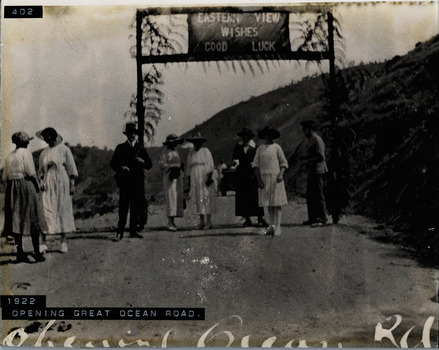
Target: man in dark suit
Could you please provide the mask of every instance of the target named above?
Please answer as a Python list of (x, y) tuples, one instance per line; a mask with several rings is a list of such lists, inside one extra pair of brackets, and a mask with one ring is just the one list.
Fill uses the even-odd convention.
[(138, 131), (134, 123), (127, 123), (124, 132), (127, 138), (126, 142), (118, 145), (115, 150), (113, 157), (110, 163), (111, 168), (116, 172), (115, 178), (118, 185), (120, 194), (119, 201), (119, 218), (116, 238), (116, 242), (122, 239), (127, 219), (128, 209), (130, 209), (130, 219), (129, 228), (131, 237), (142, 238), (138, 231), (141, 226), (145, 224), (142, 219), (146, 205), (144, 189), (144, 169), (149, 170), (152, 166), (151, 160), (144, 146), (139, 144), (138, 139)]
[(307, 170), (307, 191), (306, 196), (308, 212), (308, 220), (302, 223), (305, 225), (310, 225), (314, 227), (323, 225), (327, 223), (326, 208), (326, 203), (324, 191), (325, 177), (328, 171), (325, 154), (325, 145), (321, 137), (316, 133), (317, 125), (315, 121), (311, 120), (306, 120), (301, 122), (303, 132), (306, 138), (306, 154), (302, 159)]

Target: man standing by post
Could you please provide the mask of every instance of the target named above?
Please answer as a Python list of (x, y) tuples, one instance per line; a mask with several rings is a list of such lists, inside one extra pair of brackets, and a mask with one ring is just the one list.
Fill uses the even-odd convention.
[(326, 208), (326, 204), (324, 192), (325, 175), (328, 171), (325, 155), (325, 145), (321, 137), (316, 132), (316, 123), (312, 120), (307, 120), (301, 122), (303, 132), (306, 138), (305, 150), (305, 154), (302, 158), (307, 172), (307, 191), (306, 195), (308, 214), (308, 220), (302, 223), (305, 225), (310, 225), (314, 227), (321, 226), (327, 223)]
[(144, 146), (139, 144), (138, 139), (138, 131), (134, 123), (127, 123), (123, 132), (127, 138), (127, 142), (117, 145), (110, 164), (111, 168), (116, 172), (115, 177), (120, 192), (119, 203), (119, 218), (117, 232), (115, 241), (120, 241), (123, 237), (129, 208), (130, 210), (130, 224), (129, 222), (130, 237), (143, 238), (138, 232), (139, 227), (142, 223), (138, 221), (142, 217), (145, 204), (144, 181), (144, 169), (149, 170), (152, 166), (151, 160)]

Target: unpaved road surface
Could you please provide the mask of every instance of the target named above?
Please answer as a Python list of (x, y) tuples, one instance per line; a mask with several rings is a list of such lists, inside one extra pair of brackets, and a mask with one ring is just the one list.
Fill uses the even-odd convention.
[[(143, 239), (126, 238), (116, 243), (112, 241), (115, 234), (109, 229), (116, 224), (117, 214), (77, 222), (78, 232), (69, 236), (69, 253), (57, 253), (57, 242), (52, 243), (53, 252), (46, 254), (47, 261), (36, 264), (14, 264), (13, 247), (2, 237), (2, 294), (46, 295), (48, 307), (102, 308), (189, 307), (205, 308), (205, 321), (109, 320), (56, 320), (41, 340), (43, 346), (53, 345), (61, 347), (68, 338), (74, 347), (96, 346), (120, 346), (140, 339), (155, 347), (166, 345), (170, 347), (206, 345), (224, 347), (231, 341), (233, 346), (261, 347), (269, 345), (276, 347), (294, 346), (331, 347), (374, 347), (375, 328), (379, 322), (384, 329), (390, 329), (396, 322), (395, 314), (402, 316), (401, 323), (390, 333), (398, 345), (405, 333), (414, 327), (407, 335), (408, 346), (413, 347), (421, 342), (426, 320), (435, 318), (427, 333), (433, 347), (437, 346), (437, 306), (436, 299), (437, 271), (420, 265), (401, 249), (372, 238), (381, 234), (375, 228), (377, 224), (357, 216), (343, 217), (340, 224), (317, 228), (305, 227), (301, 224), (306, 218), (306, 207), (303, 202), (294, 202), (283, 208), (283, 234), (278, 237), (258, 235), (258, 227), (242, 228), (234, 214), (234, 196), (218, 197), (218, 210), (213, 220), (214, 228), (207, 231), (196, 230), (196, 218), (189, 207), (184, 218), (176, 221), (180, 228), (176, 233), (164, 230), (166, 220), (160, 206), (152, 206), (147, 229)], [(22, 345), (34, 346), (48, 320), (2, 320), (2, 341), (13, 328), (26, 327), (27, 338)], [(381, 346), (394, 347), (389, 338), (383, 338)], [(25, 245), (30, 252), (31, 247), (28, 239)]]

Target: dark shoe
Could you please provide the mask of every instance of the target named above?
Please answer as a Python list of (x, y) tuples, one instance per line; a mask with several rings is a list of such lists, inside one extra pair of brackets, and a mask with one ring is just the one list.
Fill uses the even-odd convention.
[(24, 253), (22, 254), (18, 254), (17, 257), (17, 262), (31, 263), (29, 262), (31, 262), (28, 257), (26, 253), (25, 255)]
[(327, 222), (322, 220), (319, 220), (314, 223), (310, 225), (312, 226), (310, 227), (320, 227), (325, 226)]
[(311, 225), (315, 223), (315, 221), (309, 220), (305, 221), (301, 224), (306, 225)]
[(44, 255), (40, 253), (38, 254), (34, 254), (34, 259), (38, 262), (44, 262), (46, 260), (44, 256), (42, 256)]
[(136, 232), (132, 233), (130, 235), (131, 238), (142, 238), (144, 237)]
[(244, 227), (248, 227), (252, 226), (252, 223), (250, 219), (246, 219), (245, 224), (244, 222)]

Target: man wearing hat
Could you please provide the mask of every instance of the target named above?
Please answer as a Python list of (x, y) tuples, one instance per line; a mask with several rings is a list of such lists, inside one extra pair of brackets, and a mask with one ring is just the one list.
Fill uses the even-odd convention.
[(308, 212), (308, 220), (302, 223), (305, 225), (318, 226), (325, 225), (327, 221), (326, 210), (326, 202), (324, 192), (325, 175), (328, 171), (325, 154), (325, 145), (321, 137), (316, 132), (317, 125), (315, 121), (311, 120), (306, 120), (301, 122), (303, 132), (306, 138), (305, 143), (305, 154), (302, 158), (307, 172), (307, 191), (306, 195)]
[(138, 131), (134, 123), (127, 123), (123, 133), (127, 136), (127, 141), (117, 146), (110, 164), (111, 168), (116, 172), (115, 178), (118, 185), (120, 194), (119, 201), (119, 218), (116, 238), (116, 242), (122, 239), (127, 219), (128, 209), (130, 210), (130, 219), (129, 228), (131, 237), (142, 238), (138, 231), (142, 224), (141, 219), (146, 208), (146, 203), (144, 191), (144, 169), (149, 170), (152, 166), (151, 160), (144, 146), (139, 144), (138, 139)]

